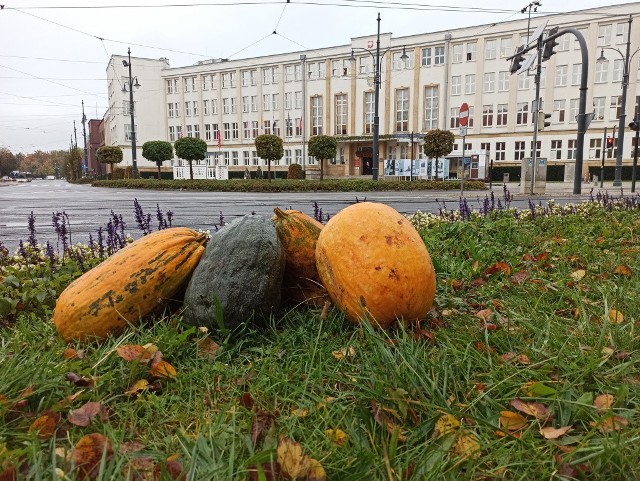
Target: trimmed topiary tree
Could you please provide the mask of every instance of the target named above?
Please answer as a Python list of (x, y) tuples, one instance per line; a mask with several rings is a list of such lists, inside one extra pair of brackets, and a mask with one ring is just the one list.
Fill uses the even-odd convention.
[(303, 179), (303, 173), (302, 168), (300, 164), (294, 163), (289, 166), (288, 170), (287, 179)]
[(326, 135), (317, 135), (319, 136), (314, 136), (309, 139), (308, 148), (309, 155), (310, 155), (316, 158), (320, 165), (320, 180), (323, 181), (324, 169), (324, 163), (326, 159), (335, 158), (337, 150), (337, 141), (335, 137)]
[(268, 178), (271, 182), (271, 161), (280, 160), (284, 154), (283, 141), (279, 136), (267, 134), (256, 136), (255, 143), (257, 153), (259, 157), (267, 160), (268, 164)]
[[(451, 132), (438, 129), (434, 129), (425, 134), (424, 141), (424, 153), (430, 158), (435, 159), (435, 178), (437, 181), (438, 175), (438, 159), (451, 153), (453, 149), (455, 138), (454, 134)], [(444, 173), (443, 175), (443, 181), (444, 179)]]
[(176, 155), (180, 158), (188, 161), (190, 172), (190, 179), (193, 180), (193, 171), (192, 164), (193, 160), (202, 160), (205, 158), (207, 150), (207, 145), (205, 141), (201, 139), (193, 137), (184, 137), (175, 141), (174, 146)]
[(146, 159), (156, 163), (158, 171), (158, 179), (161, 180), (161, 166), (162, 162), (173, 159), (174, 154), (173, 151), (173, 147), (169, 141), (148, 141), (143, 144), (142, 151), (142, 156)]
[(123, 159), (123, 152), (121, 148), (117, 146), (105, 146), (97, 148), (97, 158), (100, 163), (109, 164), (111, 165), (111, 177), (113, 177), (113, 165), (116, 164), (121, 163)]

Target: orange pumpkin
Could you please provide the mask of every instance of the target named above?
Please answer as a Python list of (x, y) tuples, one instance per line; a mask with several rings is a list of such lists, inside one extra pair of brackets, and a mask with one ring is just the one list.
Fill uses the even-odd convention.
[(378, 203), (365, 202), (352, 205), (337, 213), (323, 228), (317, 242), (316, 259), (319, 275), (333, 303), (345, 312), (348, 319), (355, 323), (365, 320), (385, 329), (398, 319), (412, 321), (422, 319), (431, 308), (435, 294), (436, 278), (431, 258), (421, 237), (407, 219), (391, 207)]
[(326, 299), (326, 291), (322, 285), (317, 269), (315, 257), (317, 239), (323, 227), (321, 223), (309, 216), (297, 210), (289, 210), (283, 211), (276, 207), (272, 219), (280, 240), (284, 246), (286, 254), (286, 261), (282, 289), (283, 299), (287, 299), (297, 303), (306, 303), (320, 308)]

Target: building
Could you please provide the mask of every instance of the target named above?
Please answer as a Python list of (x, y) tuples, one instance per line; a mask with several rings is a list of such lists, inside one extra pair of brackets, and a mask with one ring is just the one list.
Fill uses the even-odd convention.
[[(373, 81), (376, 35), (354, 38), (349, 45), (237, 60), (216, 59), (171, 69), (166, 59), (155, 60), (132, 58), (133, 72), (144, 85), (135, 95), (139, 147), (145, 140), (160, 139), (174, 141), (181, 136), (202, 137), (209, 146), (208, 158), (203, 163), (229, 165), (229, 172), (264, 169), (265, 163), (257, 157), (253, 141), (258, 134), (273, 133), (284, 138), (285, 157), (273, 168), (284, 171), (291, 162), (313, 169), (318, 163), (306, 155), (306, 142), (310, 136), (321, 134), (336, 135), (339, 140), (338, 154), (328, 165), (328, 175), (344, 176), (371, 175), (375, 98)], [(484, 154), (496, 166), (518, 166), (531, 155), (535, 88), (532, 74), (511, 75), (509, 57), (528, 37), (528, 20), (520, 20), (400, 37), (387, 33), (381, 34), (380, 144), (380, 174), (384, 172), (384, 161), (423, 157), (420, 146), (397, 138), (399, 134), (424, 133), (435, 128), (450, 129), (457, 135), (459, 108), (465, 102), (469, 107), (469, 122), (465, 150)], [(585, 137), (584, 167), (600, 165), (604, 152), (606, 165), (615, 165), (616, 148), (603, 150), (603, 129), (616, 127), (622, 109), (621, 100), (624, 60), (613, 48), (625, 53), (630, 17), (640, 14), (640, 2), (531, 18), (530, 31), (547, 21), (547, 31), (554, 26), (577, 29), (587, 41), (589, 62), (587, 111), (595, 114)], [(574, 165), (576, 153), (576, 134), (581, 63), (580, 45), (570, 33), (559, 38), (556, 53), (543, 66), (541, 81), (541, 110), (551, 114), (551, 126), (538, 134), (537, 156), (548, 159), (548, 165)], [(108, 66), (110, 111), (105, 118), (108, 145), (120, 145), (127, 150), (128, 96), (119, 90), (127, 74), (121, 64), (122, 57), (113, 57)], [(640, 52), (630, 62), (626, 111), (629, 124), (640, 103)], [(624, 139), (623, 163), (631, 165), (633, 136), (627, 131)], [(455, 156), (461, 156), (462, 138), (456, 143), (448, 176), (457, 176)], [(640, 28), (631, 28), (631, 53), (640, 47)], [(138, 156), (140, 170), (153, 170), (155, 166)], [(597, 63), (602, 51), (608, 60)]]
[(97, 159), (97, 149), (105, 144), (104, 123), (102, 119), (90, 119), (88, 122), (89, 140), (88, 153), (88, 160), (87, 171), (89, 175), (102, 175), (107, 172), (107, 167), (103, 164), (99, 163)]

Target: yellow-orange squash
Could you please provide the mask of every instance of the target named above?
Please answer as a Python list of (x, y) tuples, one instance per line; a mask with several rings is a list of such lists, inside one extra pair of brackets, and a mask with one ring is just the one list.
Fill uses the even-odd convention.
[(53, 315), (53, 321), (57, 330), (65, 340), (99, 339), (122, 332), (127, 325), (137, 325), (142, 318), (152, 312), (159, 304), (171, 298), (190, 277), (205, 249), (206, 235), (187, 228), (180, 227), (161, 230), (142, 237), (119, 251), (71, 283), (59, 296)]
[(355, 323), (366, 320), (379, 327), (386, 328), (399, 318), (408, 321), (419, 320), (427, 314), (432, 305), (435, 293), (436, 278), (431, 258), (421, 237), (407, 219), (391, 207), (378, 203), (364, 202), (352, 205), (337, 213), (322, 229), (317, 243), (316, 254), (317, 267), (321, 280), (334, 304), (344, 311), (348, 319)]
[(286, 258), (285, 270), (282, 287), (283, 298), (298, 303), (303, 303), (320, 307), (324, 304), (326, 296), (326, 291), (322, 285), (317, 269), (315, 257), (317, 239), (323, 227), (321, 223), (309, 216), (297, 210), (287, 210), (283, 211), (276, 207), (272, 218), (279, 238), (285, 248)]

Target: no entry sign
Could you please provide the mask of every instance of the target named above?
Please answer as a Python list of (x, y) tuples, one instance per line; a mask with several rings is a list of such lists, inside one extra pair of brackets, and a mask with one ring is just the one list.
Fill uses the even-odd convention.
[(459, 125), (463, 127), (467, 126), (468, 124), (469, 112), (469, 107), (467, 103), (465, 102), (460, 106), (459, 113)]

